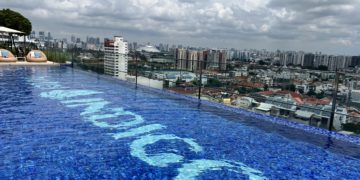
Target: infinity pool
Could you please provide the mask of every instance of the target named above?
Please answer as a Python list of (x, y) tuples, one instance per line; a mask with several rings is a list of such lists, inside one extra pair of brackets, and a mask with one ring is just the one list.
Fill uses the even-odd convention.
[(203, 103), (189, 100), (173, 94), (144, 88), (135, 89), (133, 84), (62, 67), (0, 67), (0, 179), (42, 179), (46, 178), (97, 179), (360, 179), (360, 146), (356, 144), (295, 128), (266, 121), (270, 117), (258, 116), (249, 112), (232, 112)]

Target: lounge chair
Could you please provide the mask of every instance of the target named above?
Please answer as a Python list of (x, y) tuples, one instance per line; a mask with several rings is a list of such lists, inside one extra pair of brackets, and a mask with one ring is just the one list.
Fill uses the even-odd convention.
[(9, 51), (5, 49), (0, 49), (0, 62), (16, 62), (17, 60), (17, 58)]
[(26, 57), (26, 60), (29, 62), (47, 62), (47, 58), (45, 54), (42, 51), (38, 50), (34, 50), (30, 51)]

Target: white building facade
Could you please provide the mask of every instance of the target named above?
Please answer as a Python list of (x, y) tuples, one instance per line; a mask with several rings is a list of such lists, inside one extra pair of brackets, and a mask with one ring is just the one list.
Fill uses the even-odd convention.
[(123, 37), (119, 36), (115, 36), (113, 40), (105, 39), (104, 44), (104, 54), (105, 52), (104, 61), (104, 73), (111, 76), (119, 77), (125, 79), (125, 77), (128, 71), (128, 44), (124, 39)]
[(360, 103), (360, 90), (351, 90), (351, 101), (354, 102)]

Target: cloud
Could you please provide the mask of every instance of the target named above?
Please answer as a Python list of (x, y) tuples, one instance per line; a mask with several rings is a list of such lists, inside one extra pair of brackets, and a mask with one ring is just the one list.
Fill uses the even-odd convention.
[(31, 13), (32, 16), (34, 16), (42, 18), (48, 18), (49, 16), (49, 11), (48, 11), (44, 9), (34, 9)]
[(351, 46), (353, 44), (351, 40), (347, 39), (333, 39), (331, 42), (335, 44), (338, 44), (347, 46)]
[(310, 51), (319, 51), (358, 54), (355, 42), (359, 41), (360, 27), (360, 14), (357, 10), (360, 6), (360, 1), (356, 0), (231, 0), (224, 1), (220, 0), (106, 0), (99, 1), (93, 0), (49, 0), (45, 1), (37, 0), (1, 0), (0, 7), (15, 9), (31, 19), (36, 30), (43, 30), (50, 31), (55, 35), (64, 36), (73, 34), (84, 37), (88, 35), (107, 37), (115, 35), (124, 35), (129, 41), (182, 43), (192, 45), (219, 47), (283, 49), (299, 48)]

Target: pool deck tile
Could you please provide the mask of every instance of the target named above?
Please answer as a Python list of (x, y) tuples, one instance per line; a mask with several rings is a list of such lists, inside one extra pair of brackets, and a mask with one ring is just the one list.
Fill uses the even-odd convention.
[(49, 61), (45, 62), (30, 62), (22, 61), (18, 61), (16, 62), (0, 62), (0, 66), (60, 66), (60, 64), (58, 63), (53, 62)]

